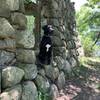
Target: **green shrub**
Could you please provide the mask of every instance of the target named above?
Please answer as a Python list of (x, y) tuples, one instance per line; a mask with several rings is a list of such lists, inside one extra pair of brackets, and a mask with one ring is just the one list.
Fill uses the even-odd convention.
[(82, 43), (85, 55), (86, 56), (92, 56), (93, 54), (94, 48), (92, 48), (93, 42), (91, 38), (89, 37), (84, 37), (86, 38), (82, 38)]

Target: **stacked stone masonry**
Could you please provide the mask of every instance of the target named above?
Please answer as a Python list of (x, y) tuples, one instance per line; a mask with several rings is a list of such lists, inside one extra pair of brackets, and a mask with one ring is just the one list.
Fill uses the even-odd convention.
[[(48, 97), (47, 100), (55, 100), (56, 97), (59, 96), (58, 91), (59, 90), (63, 88), (65, 84), (65, 80), (69, 72), (70, 74), (73, 68), (74, 67), (78, 65), (78, 53), (77, 51), (78, 47), (76, 44), (78, 40), (77, 39), (78, 34), (75, 31), (76, 24), (75, 20), (75, 16), (74, 3), (71, 3), (70, 0), (42, 0), (38, 3), (41, 8), (40, 14), (41, 20), (40, 19), (41, 27), (46, 24), (52, 24), (54, 28), (54, 33), (52, 37), (53, 45), (53, 57), (52, 64), (50, 65), (46, 65), (45, 64), (43, 68), (38, 67), (36, 64), (36, 53), (34, 49), (35, 43), (35, 39), (36, 39), (33, 34), (28, 31), (27, 26), (27, 19), (25, 16), (24, 4), (24, 0), (0, 0), (0, 100), (38, 100), (38, 93), (40, 92)], [(42, 30), (40, 34), (42, 37)]]

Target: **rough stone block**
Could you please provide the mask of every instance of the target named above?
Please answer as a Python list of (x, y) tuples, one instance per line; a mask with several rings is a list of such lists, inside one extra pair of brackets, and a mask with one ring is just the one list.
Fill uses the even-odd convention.
[(5, 40), (0, 40), (0, 49), (15, 49), (16, 48), (16, 44), (14, 39), (3, 39)]
[(57, 67), (53, 68), (54, 67), (47, 65), (49, 66), (45, 66), (46, 77), (47, 76), (48, 77), (53, 81), (54, 81), (58, 78), (59, 74), (59, 69)]
[(56, 36), (53, 36), (52, 39), (53, 46), (58, 46), (59, 47), (64, 46), (63, 41), (61, 40), (62, 39)]
[(36, 80), (35, 78), (35, 82), (36, 84), (38, 89), (43, 93), (48, 93), (49, 92), (50, 84), (47, 78), (45, 76), (45, 78), (40, 75), (37, 75)]
[(56, 99), (59, 95), (58, 89), (56, 85), (54, 84), (52, 84), (50, 88), (50, 93), (49, 94), (50, 98), (49, 96), (50, 99), (48, 100), (56, 100)]
[(76, 48), (76, 45), (74, 41), (72, 40), (67, 42), (67, 47), (68, 49), (72, 49)]
[(19, 0), (0, 0), (0, 16), (5, 17), (9, 17), (10, 15), (10, 11), (14, 11), (19, 10)]
[(24, 0), (19, 0), (19, 11), (23, 12), (24, 13), (25, 13), (24, 2)]
[(70, 62), (72, 67), (74, 67), (78, 65), (78, 63), (74, 57), (71, 57), (69, 61)]
[(0, 50), (0, 66), (3, 66), (10, 65), (15, 58), (15, 54), (10, 52), (5, 52), (7, 51)]
[(18, 63), (17, 66), (18, 67), (24, 70), (25, 73), (24, 78), (26, 80), (32, 80), (36, 78), (38, 71), (37, 70), (37, 66), (34, 64), (26, 64)]
[(55, 62), (57, 67), (61, 70), (64, 68), (64, 59), (62, 57), (58, 56), (57, 55), (54, 59)]
[(21, 82), (22, 79), (24, 75), (24, 71), (23, 70), (16, 67), (12, 67), (8, 66), (8, 67), (2, 70), (2, 88), (5, 88), (13, 86)]
[(27, 50), (20, 49), (16, 50), (16, 57), (18, 62), (26, 63), (31, 64), (35, 64), (36, 59), (35, 54), (36, 53), (32, 50)]
[(21, 97), (22, 89), (21, 85), (17, 85), (11, 88), (6, 89), (0, 96), (0, 100), (20, 100)]
[(38, 100), (38, 94), (37, 89), (34, 83), (30, 81), (26, 82), (24, 82), (23, 85), (22, 89), (23, 87), (22, 99), (20, 100)]
[(61, 72), (58, 78), (57, 83), (58, 88), (61, 89), (64, 87), (65, 83), (65, 77), (64, 72)]
[[(15, 38), (15, 30), (14, 29), (10, 24), (5, 18), (0, 18), (0, 38), (6, 38), (10, 37), (11, 38)], [(1, 4), (1, 3), (0, 2), (0, 4)]]
[(72, 67), (68, 60), (65, 60), (64, 62), (64, 66), (62, 70), (63, 70), (66, 75), (67, 72), (67, 74), (71, 72), (72, 71)]
[(12, 24), (19, 26), (17, 28), (21, 30), (25, 30), (27, 27), (27, 19), (24, 14), (16, 12), (15, 12), (11, 14), (11, 20)]
[(17, 31), (16, 36), (16, 46), (22, 48), (33, 48), (35, 44), (35, 38), (33, 34), (27, 30), (23, 31)]
[(56, 56), (60, 56), (64, 58), (66, 58), (64, 57), (68, 54), (64, 55), (66, 53), (65, 49), (66, 51), (65, 47), (53, 47), (53, 56), (55, 57)]

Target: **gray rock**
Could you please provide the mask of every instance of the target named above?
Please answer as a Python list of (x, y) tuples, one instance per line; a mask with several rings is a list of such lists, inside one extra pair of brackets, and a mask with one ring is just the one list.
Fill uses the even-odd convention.
[(62, 55), (63, 59), (67, 59), (71, 57), (70, 56), (69, 50), (68, 50), (65, 48), (63, 48), (63, 52)]
[(15, 49), (16, 47), (15, 40), (13, 39), (6, 39), (4, 40), (0, 40), (0, 49)]
[(54, 84), (52, 84), (50, 88), (50, 94), (49, 92), (50, 99), (48, 100), (56, 100), (56, 99), (59, 95), (58, 89), (56, 85)]
[(27, 28), (27, 19), (24, 14), (16, 12), (14, 13), (12, 13), (11, 16), (11, 20), (12, 24), (18, 25), (18, 29), (22, 29), (23, 30)]
[(61, 39), (65, 39), (65, 38), (61, 31), (58, 30), (58, 28), (54, 27), (54, 31), (53, 35), (56, 36), (60, 37)]
[[(2, 17), (9, 18), (10, 16), (10, 10), (6, 8), (6, 9), (0, 5), (0, 17)], [(1, 2), (0, 4), (2, 4)], [(4, 0), (2, 0), (2, 1), (3, 1)], [(3, 6), (4, 6), (4, 5), (3, 4)], [(3, 10), (2, 11), (2, 9), (3, 9)]]
[(24, 78), (26, 80), (31, 80), (35, 78), (36, 78), (38, 71), (37, 70), (37, 66), (34, 64), (24, 64), (20, 63), (16, 66), (24, 70), (25, 73)]
[(36, 84), (38, 89), (43, 93), (44, 93), (44, 94), (49, 92), (50, 84), (46, 77), (42, 77), (41, 75), (37, 75), (36, 80), (35, 78), (35, 82)]
[(10, 11), (15, 11), (19, 9), (19, 0), (0, 0), (0, 16), (5, 17), (9, 17), (10, 15)]
[(69, 63), (71, 62), (69, 62), (65, 59), (61, 58), (63, 57), (58, 56), (57, 55), (54, 59), (55, 62), (57, 67), (61, 70), (65, 72), (66, 73), (70, 73), (71, 71), (72, 65)]
[(23, 85), (23, 89), (22, 98), (21, 100), (38, 100), (38, 94), (37, 89), (34, 83), (30, 81), (27, 81), (29, 82), (25, 82)]
[(16, 55), (17, 61), (30, 64), (35, 64), (36, 59), (35, 54), (36, 53), (32, 50), (26, 50), (20, 49), (16, 51), (17, 54)]
[(45, 70), (43, 69), (39, 69), (38, 72), (38, 74), (44, 77), (46, 76)]
[(53, 81), (58, 78), (59, 74), (59, 70), (56, 66), (54, 69), (52, 66), (48, 65), (46, 66), (45, 67), (46, 76), (48, 77)]
[(35, 44), (35, 39), (34, 35), (27, 30), (23, 31), (17, 31), (16, 42), (17, 47), (26, 48), (33, 48)]
[(7, 51), (0, 50), (0, 65), (4, 66), (2, 65), (8, 65), (14, 60), (15, 56), (15, 54), (10, 52), (5, 52)]
[(72, 67), (72, 68), (76, 66), (77, 66), (78, 63), (77, 62), (75, 58), (71, 57), (69, 61)]
[(76, 48), (76, 44), (75, 44), (74, 40), (69, 41), (67, 43), (67, 47), (68, 49), (72, 49)]
[(13, 86), (16, 84), (18, 84), (22, 79), (24, 75), (24, 71), (23, 70), (16, 67), (10, 67), (10, 66), (2, 70), (2, 88), (5, 88)]
[(12, 100), (10, 95), (6, 92), (5, 92), (1, 94), (0, 95), (0, 100)]
[(59, 7), (57, 2), (56, 1), (52, 1), (52, 7), (56, 10), (58, 10), (58, 6)]
[(19, 11), (25, 13), (24, 2), (24, 0), (19, 0)]
[(59, 75), (57, 82), (57, 85), (59, 89), (62, 89), (64, 87), (65, 83), (65, 77), (64, 72), (61, 72)]
[[(14, 29), (10, 24), (5, 18), (0, 18), (0, 38), (9, 38), (7, 37), (15, 38), (15, 30)], [(0, 2), (0, 4), (1, 4), (1, 3)]]
[(0, 100), (20, 100), (21, 97), (22, 89), (21, 85), (17, 85), (4, 91), (0, 96)]
[(53, 46), (58, 46), (59, 47), (64, 45), (61, 39), (62, 38), (56, 37), (58, 36), (53, 36), (52, 39)]
[(54, 26), (60, 27), (59, 26), (59, 20), (57, 19), (50, 19), (50, 20)]
[(62, 47), (53, 47), (53, 56), (55, 57), (56, 56), (60, 56), (64, 59), (69, 56), (67, 55), (68, 53), (66, 49), (67, 48), (60, 46)]
[(58, 56), (57, 55), (54, 59), (55, 63), (56, 61), (56, 65), (61, 71), (64, 67), (64, 59), (62, 57)]
[(72, 67), (70, 63), (66, 60), (64, 62), (64, 66), (62, 70), (66, 73), (70, 73), (72, 71)]

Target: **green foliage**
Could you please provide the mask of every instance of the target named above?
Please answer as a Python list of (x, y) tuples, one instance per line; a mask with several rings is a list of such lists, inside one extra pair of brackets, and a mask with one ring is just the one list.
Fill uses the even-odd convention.
[(96, 5), (99, 1), (100, 3), (100, 0), (86, 0), (89, 1), (89, 4), (94, 5)]
[(43, 93), (39, 91), (38, 94), (38, 100), (47, 100), (48, 99), (48, 95), (47, 94), (43, 94)]
[(91, 38), (89, 37), (87, 37), (83, 39), (82, 40), (84, 50), (85, 56), (92, 56), (93, 54), (93, 49), (91, 49), (93, 42)]
[(33, 16), (26, 16), (27, 18), (27, 27), (30, 32), (33, 32), (35, 20), (35, 17)]
[[(99, 8), (98, 4), (97, 6), (96, 4), (100, 1), (98, 0), (87, 0), (88, 2), (88, 3), (82, 6), (79, 12), (76, 13), (77, 27), (78, 30), (81, 36), (83, 46), (85, 53), (86, 56), (92, 56), (94, 51), (98, 50), (99, 48), (100, 47), (96, 45), (92, 48), (93, 45), (97, 37), (98, 29), (97, 30), (98, 25), (100, 28), (100, 13), (94, 10)], [(93, 31), (94, 30), (96, 31)]]

